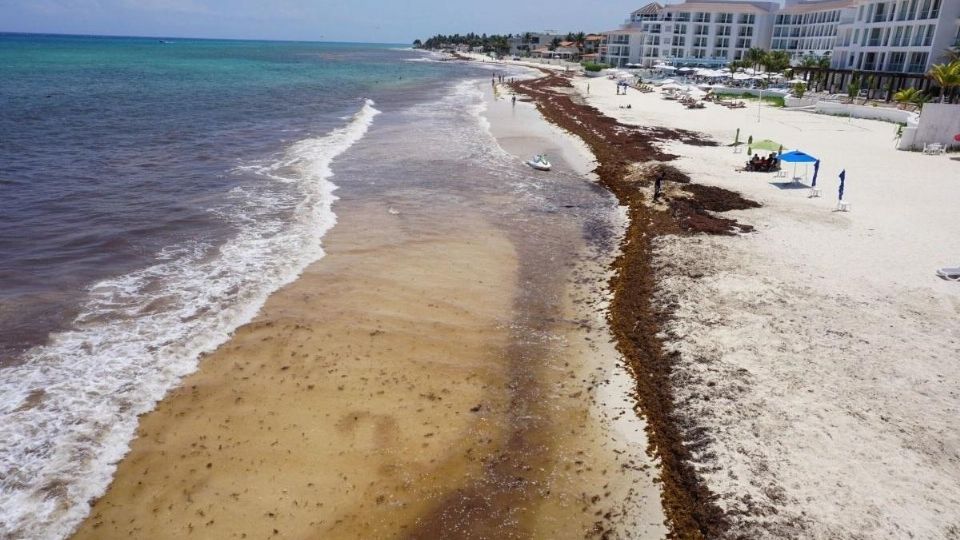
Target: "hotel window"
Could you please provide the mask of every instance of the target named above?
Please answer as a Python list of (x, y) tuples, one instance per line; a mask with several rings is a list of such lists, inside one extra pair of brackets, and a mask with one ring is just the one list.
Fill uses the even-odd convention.
[(915, 20), (917, 11), (918, 4), (918, 0), (910, 0), (910, 6), (907, 13), (907, 20)]
[(747, 27), (740, 27), (738, 32), (738, 36), (741, 37), (752, 37), (753, 35), (753, 27), (749, 26)]
[(755, 20), (755, 14), (741, 14), (738, 20), (739, 24), (754, 24)]
[(728, 48), (729, 46), (729, 38), (715, 38), (714, 45), (715, 48)]
[(716, 58), (726, 58), (728, 55), (728, 50), (726, 49), (714, 49), (713, 53), (713, 57)]
[(692, 52), (692, 56), (695, 58), (701, 58), (701, 59), (706, 57), (706, 50), (704, 49), (693, 49)]
[(938, 18), (940, 12), (941, 0), (933, 0), (932, 8), (931, 9), (930, 18)]
[(751, 47), (751, 39), (747, 38), (742, 38), (737, 40), (737, 48), (745, 49)]
[(693, 47), (707, 47), (707, 38), (705, 37), (695, 37), (693, 40)]
[(716, 29), (715, 35), (720, 36), (730, 36), (732, 32), (732, 26), (717, 26)]
[(743, 51), (737, 50), (734, 54), (734, 60), (741, 60), (743, 57)]
[(684, 49), (680, 48), (674, 48), (672, 49), (671, 50), (671, 57), (680, 58), (684, 56)]
[(903, 38), (901, 42), (901, 46), (909, 46), (910, 42), (911, 34), (913, 26), (906, 26), (904, 32)]
[(886, 20), (886, 3), (880, 3), (875, 5), (875, 9), (873, 13), (873, 16), (870, 20), (875, 23), (878, 22), (882, 22)]
[(717, 23), (725, 24), (729, 24), (733, 23), (733, 13), (719, 13), (716, 20)]
[(672, 43), (673, 47), (681, 47), (685, 46), (685, 37), (683, 36), (673, 36)]
[(931, 4), (931, 0), (923, 0), (919, 13), (918, 18), (922, 20), (929, 18)]
[(924, 39), (924, 32), (926, 27), (922, 26), (915, 27), (915, 33), (912, 42), (911, 41), (912, 46), (919, 46), (923, 43)]
[(926, 65), (928, 58), (928, 53), (911, 53), (910, 60), (907, 69), (908, 72), (917, 73), (921, 73), (925, 71)]
[(694, 28), (694, 34), (697, 35), (708, 35), (709, 33), (709, 26), (707, 25), (696, 25)]
[(650, 32), (656, 34), (657, 34), (661, 32), (661, 25), (659, 24), (652, 24)]
[(861, 5), (858, 10), (857, 21), (863, 20), (864, 11), (864, 7), (865, 6)]
[(935, 31), (935, 25), (927, 25), (927, 32), (923, 42), (923, 46), (930, 46), (932, 43)]
[(692, 19), (689, 12), (682, 12), (678, 14), (677, 19), (678, 22), (688, 22)]
[(678, 24), (674, 26), (673, 34), (678, 35), (685, 35), (687, 32), (687, 25), (684, 25)]
[(887, 67), (887, 71), (902, 71), (906, 60), (906, 53), (902, 52), (892, 52), (889, 57)]
[(699, 23), (710, 23), (710, 13), (698, 12), (694, 16), (694, 22)]
[(881, 46), (881, 28), (873, 28), (869, 34), (869, 38), (867, 42), (868, 46)]

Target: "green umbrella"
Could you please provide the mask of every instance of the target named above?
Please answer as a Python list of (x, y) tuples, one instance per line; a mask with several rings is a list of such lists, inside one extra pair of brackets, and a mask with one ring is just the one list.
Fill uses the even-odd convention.
[(776, 152), (782, 145), (779, 143), (769, 139), (758, 141), (751, 146), (755, 149), (760, 150), (767, 150), (772, 152)]

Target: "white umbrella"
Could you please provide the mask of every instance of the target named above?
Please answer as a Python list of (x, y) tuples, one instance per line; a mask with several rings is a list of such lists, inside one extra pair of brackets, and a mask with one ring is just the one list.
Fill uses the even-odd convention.
[(684, 85), (677, 84), (675, 83), (671, 83), (669, 84), (665, 84), (661, 86), (662, 89), (667, 90), (682, 90), (688, 88)]
[(672, 66), (661, 64), (659, 64), (652, 67), (655, 69), (674, 71), (678, 69)]
[(753, 78), (752, 76), (744, 73), (736, 73), (731, 76), (735, 80), (745, 80)]

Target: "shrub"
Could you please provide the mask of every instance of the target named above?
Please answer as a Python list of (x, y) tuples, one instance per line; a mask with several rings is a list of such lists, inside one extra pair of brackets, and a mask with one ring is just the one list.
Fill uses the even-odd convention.
[(584, 62), (583, 66), (586, 71), (593, 72), (598, 72), (609, 67), (608, 65), (600, 63), (588, 62)]
[(793, 95), (798, 98), (803, 98), (804, 95), (807, 89), (806, 85), (803, 83), (797, 83), (793, 86), (792, 91)]

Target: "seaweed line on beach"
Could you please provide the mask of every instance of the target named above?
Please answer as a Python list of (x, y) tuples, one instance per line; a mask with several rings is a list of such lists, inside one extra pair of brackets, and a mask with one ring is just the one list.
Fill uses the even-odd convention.
[[(729, 235), (752, 230), (750, 226), (713, 214), (727, 210), (753, 208), (760, 205), (728, 190), (691, 183), (684, 173), (665, 163), (678, 157), (661, 149), (661, 142), (678, 141), (693, 145), (716, 145), (696, 132), (662, 127), (641, 127), (622, 124), (580, 101), (566, 89), (572, 86), (565, 76), (542, 69), (543, 77), (513, 83), (513, 89), (533, 101), (545, 118), (582, 139), (591, 149), (598, 162), (595, 172), (601, 184), (611, 191), (627, 209), (629, 221), (610, 285), (613, 297), (608, 314), (609, 324), (636, 383), (637, 410), (646, 420), (650, 450), (660, 461), (663, 505), (671, 538), (718, 538), (729, 532), (730, 522), (715, 502), (715, 497), (696, 472), (688, 445), (694, 438), (675, 411), (671, 374), (676, 354), (666, 354), (657, 335), (668, 314), (657, 310), (652, 304), (655, 282), (651, 261), (651, 240), (658, 235), (692, 233)], [(649, 201), (649, 187), (658, 175), (667, 183), (661, 203)]]

